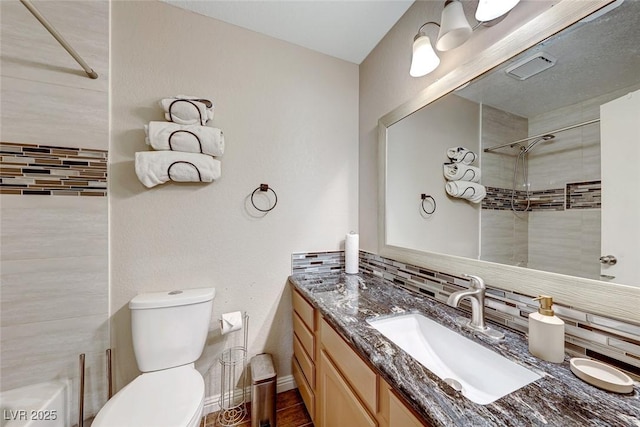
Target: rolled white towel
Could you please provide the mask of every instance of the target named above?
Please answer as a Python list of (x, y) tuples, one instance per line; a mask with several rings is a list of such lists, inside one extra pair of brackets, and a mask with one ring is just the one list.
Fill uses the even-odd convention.
[(448, 195), (458, 198), (468, 199), (470, 202), (477, 203), (481, 202), (486, 196), (486, 190), (484, 186), (477, 183), (466, 181), (448, 181), (445, 186), (446, 191)]
[(452, 147), (447, 150), (447, 156), (454, 162), (458, 163), (462, 163), (468, 165), (474, 162), (477, 157), (475, 153), (463, 147)]
[(461, 163), (445, 163), (443, 166), (444, 177), (448, 180), (453, 181), (457, 180), (464, 181), (468, 181), (478, 183), (480, 182), (480, 170), (479, 168)]
[(223, 132), (219, 129), (205, 126), (193, 125), (183, 125), (167, 122), (153, 121), (144, 126), (146, 135), (146, 143), (156, 150), (166, 150), (207, 154), (213, 156), (221, 156), (224, 152), (225, 142)]
[(146, 152), (135, 152), (135, 171), (139, 179), (146, 187), (151, 188), (159, 184), (162, 184), (170, 180), (178, 182), (211, 182), (221, 176), (221, 162), (208, 155), (193, 153), (189, 153), (169, 151), (146, 151)]
[(163, 99), (159, 102), (165, 113), (165, 120), (181, 124), (198, 124), (204, 126), (207, 122), (213, 118), (214, 112), (214, 107), (211, 101), (197, 97), (183, 95), (179, 95), (175, 97)]

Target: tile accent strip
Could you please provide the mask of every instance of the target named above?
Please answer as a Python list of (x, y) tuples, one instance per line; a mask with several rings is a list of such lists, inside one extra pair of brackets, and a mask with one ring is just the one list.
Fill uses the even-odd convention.
[[(560, 211), (565, 209), (565, 188), (554, 189), (534, 191), (530, 192), (530, 206), (528, 211), (538, 211), (549, 210)], [(512, 190), (503, 188), (493, 187), (486, 187), (487, 195), (482, 202), (482, 209), (495, 210), (511, 210), (511, 196)], [(526, 191), (516, 191), (515, 203), (516, 209), (523, 212), (526, 207)]]
[(73, 196), (107, 196), (107, 167), (108, 151), (82, 148), (61, 147), (7, 142), (0, 142), (0, 194), (32, 195)]
[(566, 205), (567, 209), (601, 209), (601, 196), (602, 194), (601, 181), (590, 181), (588, 182), (568, 183), (566, 186)]
[(328, 252), (294, 253), (292, 255), (292, 274), (301, 273), (323, 273), (344, 271), (345, 261), (344, 251), (330, 251)]
[[(588, 182), (567, 183), (565, 188), (552, 189), (535, 191), (531, 192), (531, 201), (529, 211), (577, 209), (601, 209), (601, 181), (586, 181)], [(486, 187), (487, 193), (486, 197), (482, 202), (482, 209), (493, 210), (511, 210), (511, 198), (512, 190), (510, 189), (495, 187)], [(525, 210), (526, 204), (525, 200), (526, 192), (517, 190), (516, 192), (515, 203), (517, 209), (521, 211)]]
[[(576, 308), (558, 304), (554, 304), (555, 313), (565, 321), (566, 352), (573, 356), (587, 356), (615, 365), (640, 379), (640, 325), (633, 324), (588, 313)], [(469, 287), (468, 279), (454, 276), (396, 261), (360, 250), (360, 270), (388, 280), (411, 291), (419, 293), (445, 303), (451, 293)], [(532, 301), (534, 297), (515, 292), (496, 289), (487, 284), (485, 313), (487, 318), (501, 325), (525, 334), (528, 332), (528, 315), (538, 309), (538, 302)], [(461, 308), (470, 312), (470, 305), (463, 300)]]

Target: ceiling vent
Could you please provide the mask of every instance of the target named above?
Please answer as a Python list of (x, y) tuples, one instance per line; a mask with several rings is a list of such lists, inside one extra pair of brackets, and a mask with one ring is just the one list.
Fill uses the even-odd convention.
[(525, 80), (555, 65), (556, 62), (556, 58), (545, 52), (539, 52), (532, 56), (525, 58), (514, 63), (505, 70), (506, 74), (518, 80)]

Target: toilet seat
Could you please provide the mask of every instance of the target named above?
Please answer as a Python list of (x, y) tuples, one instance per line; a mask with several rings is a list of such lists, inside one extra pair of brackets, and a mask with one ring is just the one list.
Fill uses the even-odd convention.
[(91, 427), (139, 427), (143, 426), (166, 427), (198, 427), (201, 418), (204, 400), (204, 380), (192, 364), (175, 368), (142, 374), (112, 397), (99, 412)]

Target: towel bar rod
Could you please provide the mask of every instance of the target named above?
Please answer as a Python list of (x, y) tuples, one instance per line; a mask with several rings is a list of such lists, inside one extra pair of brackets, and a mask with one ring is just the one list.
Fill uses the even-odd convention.
[(545, 135), (552, 134), (569, 130), (594, 123), (600, 122), (600, 119), (595, 119), (579, 123), (562, 128), (536, 135), (525, 138), (515, 141), (511, 142), (490, 147), (483, 150), (485, 152), (489, 152), (501, 148), (514, 145), (519, 143), (524, 142), (545, 136)]
[(65, 49), (78, 63), (84, 70), (90, 78), (97, 79), (98, 75), (80, 56), (63, 37), (33, 5), (30, 0), (20, 0), (21, 2), (33, 15)]

